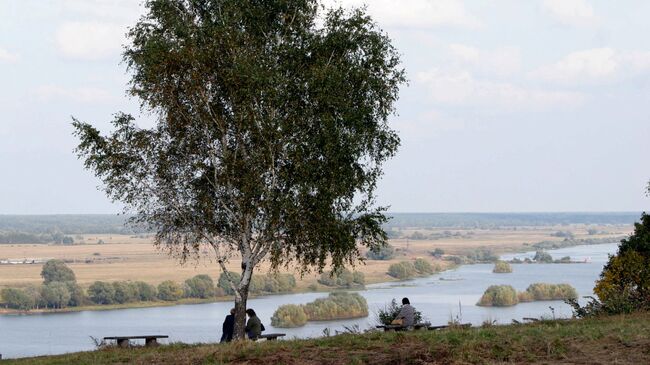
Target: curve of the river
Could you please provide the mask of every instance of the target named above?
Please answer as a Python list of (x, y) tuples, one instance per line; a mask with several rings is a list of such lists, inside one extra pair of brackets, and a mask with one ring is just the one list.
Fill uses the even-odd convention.
[[(371, 315), (366, 318), (352, 320), (321, 322), (310, 322), (304, 327), (292, 329), (275, 329), (270, 324), (270, 318), (277, 307), (283, 304), (302, 304), (327, 295), (326, 293), (305, 293), (262, 297), (249, 300), (249, 307), (254, 308), (269, 332), (285, 332), (288, 338), (304, 338), (321, 336), (327, 327), (332, 333), (357, 324), (362, 331), (375, 325), (375, 312), (395, 298), (409, 297), (412, 304), (433, 324), (445, 324), (452, 318), (477, 325), (487, 320), (508, 323), (514, 318), (547, 316), (570, 317), (571, 309), (561, 301), (523, 303), (512, 307), (498, 308), (479, 307), (475, 305), (486, 288), (494, 284), (510, 284), (518, 290), (525, 290), (528, 285), (535, 282), (568, 283), (576, 288), (580, 296), (591, 295), (594, 284), (609, 254), (615, 252), (617, 245), (613, 243), (600, 245), (580, 246), (549, 251), (554, 258), (569, 256), (574, 260), (586, 260), (588, 263), (564, 264), (527, 264), (513, 265), (514, 272), (510, 274), (492, 274), (493, 265), (483, 264), (462, 266), (455, 270), (404, 282), (368, 285), (366, 289), (358, 292), (368, 300)], [(0, 315), (0, 354), (5, 358), (10, 358), (91, 350), (95, 348), (90, 336), (97, 338), (108, 336), (142, 334), (168, 334), (170, 342), (196, 343), (201, 342), (217, 342), (221, 335), (221, 322), (233, 303), (219, 302), (215, 303), (166, 307), (26, 315)], [(535, 252), (504, 255), (504, 259), (531, 257)]]

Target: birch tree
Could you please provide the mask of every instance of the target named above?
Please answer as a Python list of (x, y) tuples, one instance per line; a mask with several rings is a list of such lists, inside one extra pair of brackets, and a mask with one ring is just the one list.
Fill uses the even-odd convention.
[[(132, 223), (147, 225), (155, 234), (155, 244), (183, 262), (203, 256), (207, 247), (224, 273), (242, 278), (230, 282), (235, 294), (236, 338), (243, 338), (248, 291), (254, 269), (265, 259), (273, 269), (288, 266), (302, 273), (312, 270), (322, 271), (327, 264), (335, 270), (361, 261), (360, 246), (376, 250), (386, 244), (384, 207), (377, 207), (374, 191), (385, 161), (395, 154), (400, 139), (387, 123), (405, 78), (398, 54), (390, 39), (363, 10), (324, 9), (314, 0), (146, 0), (146, 12), (129, 31), (123, 58), (131, 77), (128, 92), (141, 101), (142, 110), (156, 117), (153, 128), (140, 128), (131, 114), (117, 113), (112, 123), (115, 130), (106, 135), (87, 122), (72, 120), (79, 143), (76, 152), (103, 183), (107, 196), (124, 204), (126, 212), (133, 215)], [(226, 262), (241, 257), (241, 273), (228, 272)]]

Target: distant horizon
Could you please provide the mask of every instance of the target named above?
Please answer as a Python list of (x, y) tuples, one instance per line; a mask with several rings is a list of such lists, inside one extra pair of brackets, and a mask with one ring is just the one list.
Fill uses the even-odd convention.
[[(388, 211), (384, 214), (390, 215), (388, 214), (640, 214), (649, 210), (634, 211), (630, 210), (626, 211), (618, 211), (614, 210), (608, 211), (561, 211), (556, 211), (423, 211), (419, 212), (415, 211)], [(93, 216), (91, 215), (100, 216), (121, 216), (133, 215), (135, 214), (112, 213), (31, 213), (0, 213), (0, 217), (3, 216)]]

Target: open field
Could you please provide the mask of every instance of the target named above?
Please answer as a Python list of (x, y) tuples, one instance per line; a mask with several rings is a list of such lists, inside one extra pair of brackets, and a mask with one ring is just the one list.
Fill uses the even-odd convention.
[[(122, 280), (142, 280), (156, 285), (165, 280), (174, 280), (179, 282), (198, 274), (208, 274), (215, 278), (219, 277), (220, 271), (216, 264), (207, 260), (180, 265), (176, 260), (153, 248), (151, 237), (144, 236), (110, 235), (77, 235), (73, 245), (18, 244), (12, 245), (6, 244), (0, 245), (0, 259), (48, 259), (55, 258), (70, 261), (69, 265), (74, 271), (80, 284), (84, 287), (97, 280), (109, 281)], [(358, 265), (355, 269), (365, 273), (368, 283), (394, 280), (385, 273), (391, 263), (422, 257), (438, 263), (444, 267), (448, 262), (434, 259), (429, 252), (436, 248), (441, 248), (448, 254), (463, 254), (479, 247), (487, 247), (497, 253), (526, 250), (531, 250), (530, 244), (542, 241), (563, 241), (562, 237), (554, 237), (550, 234), (559, 231), (570, 231), (577, 239), (589, 238), (617, 237), (628, 234), (632, 229), (632, 225), (601, 226), (596, 228), (601, 234), (588, 235), (585, 225), (573, 226), (543, 226), (485, 230), (444, 228), (423, 230), (406, 228), (399, 231), (403, 238), (417, 233), (427, 236), (439, 236), (443, 238), (415, 240), (405, 238), (393, 239), (389, 242), (399, 250), (400, 255), (393, 260), (381, 261), (368, 260), (363, 264)], [(20, 264), (18, 265), (0, 265), (0, 287), (20, 287), (30, 284), (39, 284), (42, 280), (40, 276), (42, 264)], [(316, 282), (317, 274), (310, 274), (298, 280), (297, 291), (306, 290), (307, 286)], [(235, 271), (240, 265), (239, 260), (232, 260), (228, 266)], [(263, 273), (268, 271), (269, 264), (264, 262), (258, 270)], [(105, 244), (96, 244), (101, 240)], [(281, 271), (292, 272), (286, 269)]]
[(638, 313), (632, 315), (580, 320), (544, 321), (525, 325), (489, 326), (482, 328), (388, 333), (376, 332), (361, 334), (347, 334), (319, 339), (231, 343), (222, 345), (217, 344), (195, 345), (174, 344), (155, 348), (141, 348), (123, 349), (112, 347), (98, 351), (6, 361), (7, 365), (112, 364), (297, 364), (304, 365), (337, 364), (499, 364), (503, 363), (576, 364), (650, 364), (650, 313)]

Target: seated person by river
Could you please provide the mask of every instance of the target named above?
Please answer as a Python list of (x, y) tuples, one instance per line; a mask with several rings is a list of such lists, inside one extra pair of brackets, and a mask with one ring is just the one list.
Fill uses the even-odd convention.
[(250, 340), (251, 339), (256, 340), (261, 334), (265, 329), (261, 321), (257, 316), (254, 310), (249, 308), (245, 311), (249, 317), (248, 321), (245, 328), (246, 333)]
[(410, 305), (410, 300), (406, 297), (402, 299), (402, 306), (400, 311), (395, 318), (391, 324), (396, 325), (400, 325), (406, 327), (410, 327), (414, 326), (415, 322), (415, 308)]
[(235, 318), (234, 314), (236, 309), (232, 308), (229, 315), (227, 315), (223, 323), (222, 328), (222, 336), (220, 342), (228, 342), (232, 341), (234, 330)]

